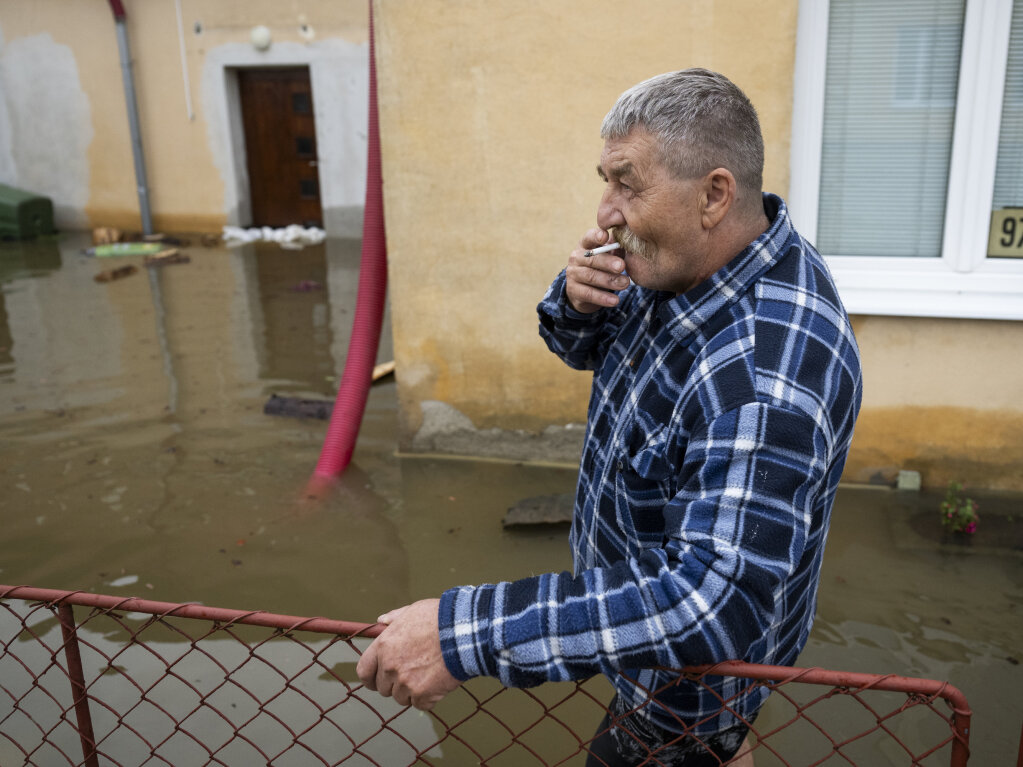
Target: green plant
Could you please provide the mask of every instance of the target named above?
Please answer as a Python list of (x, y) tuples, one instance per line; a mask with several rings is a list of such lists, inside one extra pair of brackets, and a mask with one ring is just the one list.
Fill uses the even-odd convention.
[(949, 483), (944, 501), (940, 504), (941, 522), (944, 528), (949, 531), (971, 534), (975, 532), (979, 523), (978, 504), (971, 498), (964, 498), (961, 494), (963, 489), (961, 483), (953, 481)]

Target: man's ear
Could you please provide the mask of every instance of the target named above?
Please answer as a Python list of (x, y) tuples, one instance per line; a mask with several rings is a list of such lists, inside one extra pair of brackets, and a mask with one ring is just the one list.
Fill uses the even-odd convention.
[(701, 215), (701, 223), (705, 229), (711, 229), (718, 225), (724, 218), (736, 201), (737, 187), (733, 174), (725, 168), (716, 168), (706, 175), (703, 180), (704, 205)]

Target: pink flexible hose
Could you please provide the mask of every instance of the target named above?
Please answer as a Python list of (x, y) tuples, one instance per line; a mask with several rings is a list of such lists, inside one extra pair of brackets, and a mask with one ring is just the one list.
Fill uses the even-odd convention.
[(387, 279), (386, 247), (382, 187), (381, 157), (379, 135), (372, 0), (369, 2), (369, 102), (367, 180), (358, 290), (351, 338), (343, 373), (322, 451), (310, 484), (314, 487), (343, 473), (351, 460), (372, 381), (384, 313)]

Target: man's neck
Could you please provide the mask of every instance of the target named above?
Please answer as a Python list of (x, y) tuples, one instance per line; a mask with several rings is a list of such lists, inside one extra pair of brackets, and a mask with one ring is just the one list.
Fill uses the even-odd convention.
[(737, 217), (732, 221), (723, 221), (719, 228), (717, 240), (714, 250), (715, 255), (711, 261), (714, 267), (710, 274), (714, 273), (732, 260), (770, 227), (770, 220), (761, 207), (757, 214)]

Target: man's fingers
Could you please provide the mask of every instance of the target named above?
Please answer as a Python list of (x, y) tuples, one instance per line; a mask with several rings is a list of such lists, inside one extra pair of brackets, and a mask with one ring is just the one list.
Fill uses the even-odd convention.
[(602, 229), (594, 228), (587, 231), (583, 236), (579, 243), (580, 249), (584, 251), (610, 243), (610, 236), (608, 232)]
[(587, 286), (579, 286), (574, 290), (569, 292), (569, 298), (575, 306), (580, 307), (581, 312), (586, 305), (594, 305), (598, 307), (614, 307), (618, 302), (618, 298), (615, 293)]
[(381, 695), (385, 697), (391, 697), (394, 692), (395, 686), (395, 681), (392, 675), (385, 669), (378, 665), (377, 669), (375, 690)]
[(584, 264), (577, 267), (579, 282), (611, 290), (620, 290), (629, 285), (629, 278), (623, 273), (624, 265), (620, 261), (610, 260), (612, 262), (605, 264)]
[(619, 302), (615, 293), (628, 287), (630, 282), (629, 277), (619, 272), (625, 267), (619, 259), (607, 259), (616, 263), (609, 264), (610, 267), (619, 267), (615, 272), (593, 267), (586, 263), (569, 267), (566, 271), (567, 280), (566, 289), (568, 298), (577, 309), (584, 312), (587, 305), (598, 307), (613, 307)]
[(432, 710), (441, 699), (432, 695), (428, 695), (426, 696), (413, 696), (411, 700), (411, 705), (418, 710), (428, 712)]
[(357, 672), (366, 687), (386, 697), (391, 695), (394, 682), (386, 667), (386, 663), (381, 661), (380, 652), (381, 643), (379, 636), (364, 653), (357, 666)]
[(405, 605), (404, 607), (396, 608), (388, 612), (383, 614), (377, 618), (377, 623), (384, 624), (390, 624), (400, 616), (407, 608)]
[(393, 679), (388, 674), (381, 672), (375, 682), (377, 692), (385, 697), (392, 697), (395, 702), (403, 706), (410, 705), (421, 711), (431, 711), (445, 695), (432, 690), (421, 693), (417, 693), (400, 679)]
[(377, 689), (376, 682), (378, 661), (376, 644), (374, 640), (362, 655), (357, 664), (356, 671), (360, 680), (368, 689), (376, 691)]
[(566, 288), (566, 294), (569, 302), (575, 310), (584, 314), (589, 314), (597, 311), (604, 307), (612, 307), (617, 304), (618, 298), (616, 294), (584, 286), (575, 285)]
[[(394, 681), (391, 675), (380, 662), (378, 650), (380, 646), (375, 640), (363, 655), (357, 666), (357, 672), (364, 685), (368, 688), (386, 697), (390, 697), (394, 691)], [(404, 606), (387, 612), (377, 618), (377, 623), (389, 625), (399, 617), (408, 607)], [(407, 700), (405, 702), (399, 701), (404, 705), (408, 705)]]
[(622, 258), (611, 254), (600, 254), (589, 257), (584, 256), (581, 251), (574, 251), (566, 268), (566, 276), (570, 282), (585, 286), (590, 286), (606, 290), (618, 291), (628, 287), (630, 280), (624, 272), (626, 265)]

